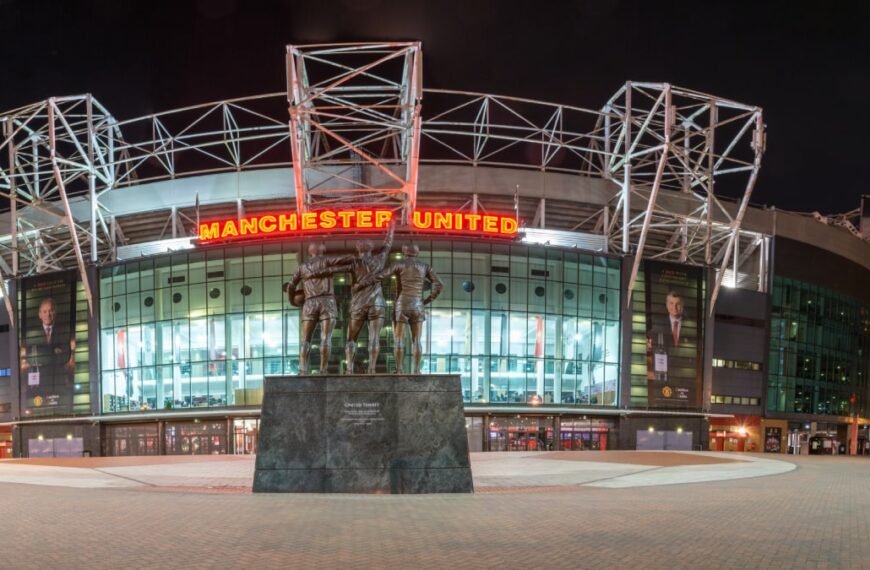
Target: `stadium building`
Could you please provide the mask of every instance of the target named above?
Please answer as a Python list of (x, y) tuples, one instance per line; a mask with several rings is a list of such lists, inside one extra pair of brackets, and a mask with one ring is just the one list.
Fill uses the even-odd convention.
[[(471, 451), (657, 449), (840, 453), (841, 446), (867, 452), (870, 298), (867, 211), (826, 218), (749, 206), (767, 141), (761, 108), (663, 83), (625, 83), (598, 110), (504, 96), (423, 88), (420, 43), (288, 46), (287, 91), (208, 103), (127, 120), (117, 119), (91, 95), (55, 97), (0, 114), (0, 190), (9, 198), (0, 217), (0, 271), (3, 301), (0, 362), (0, 457), (255, 453), (264, 378), (299, 372), (300, 311), (287, 301), (286, 286), (313, 239), (325, 242), (328, 256), (352, 252), (357, 239), (381, 240), (389, 223), (398, 227), (389, 259), (400, 259), (400, 245), (414, 242), (445, 284), (444, 293), (429, 307), (424, 328), (424, 372), (461, 375)], [(334, 279), (340, 314), (332, 344), (331, 371), (343, 371), (350, 276)], [(390, 322), (382, 330), (377, 370), (394, 369)], [(357, 357), (363, 365), (369, 340), (363, 332)], [(395, 283), (384, 283), (388, 300), (395, 296)]]

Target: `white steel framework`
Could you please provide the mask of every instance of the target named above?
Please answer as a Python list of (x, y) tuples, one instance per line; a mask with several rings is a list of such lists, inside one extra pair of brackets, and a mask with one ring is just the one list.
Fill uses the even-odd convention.
[(287, 65), (290, 132), (297, 210), (304, 211), (340, 204), (345, 205), (381, 203), (392, 205), (406, 213), (415, 207), (419, 157), (422, 90), (422, 55), (419, 42), (291, 46), (287, 48)]
[[(769, 237), (740, 229), (760, 167), (765, 138), (761, 108), (665, 84), (626, 82), (600, 110), (480, 93), (422, 89), (420, 43), (288, 46), (288, 91), (204, 104), (118, 122), (90, 95), (53, 98), (0, 114), (0, 193), (10, 201), (0, 220), (0, 272), (3, 278), (75, 267), (115, 260), (118, 246), (128, 245), (123, 228), (128, 219), (120, 219), (105, 205), (107, 192), (152, 182), (213, 173), (292, 166), (298, 211), (338, 204), (388, 204), (406, 214), (416, 206), (419, 164), (503, 167), (577, 175), (610, 181), (612, 190), (606, 200), (592, 200), (578, 190), (576, 198), (598, 211), (572, 228), (601, 234), (612, 253), (635, 254), (629, 297), (642, 259), (659, 259), (718, 268), (713, 299), (722, 283), (738, 285), (748, 280), (764, 289)], [(156, 233), (176, 238), (193, 235), (199, 213), (199, 195), (189, 197), (195, 213), (167, 207)], [(546, 199), (542, 199), (529, 226), (547, 228)], [(741, 197), (737, 203), (716, 194), (718, 184)], [(225, 206), (244, 216), (244, 197)], [(506, 186), (503, 193), (518, 200), (524, 189)], [(154, 208), (143, 195), (142, 214)], [(484, 207), (476, 194), (468, 207)]]
[[(54, 97), (0, 115), (0, 157), (0, 193), (8, 202), (8, 216), (4, 216), (5, 235), (0, 236), (0, 266), (5, 274), (17, 276), (23, 273), (44, 272), (76, 267), (81, 273), (89, 308), (93, 312), (93, 296), (85, 269), (86, 257), (92, 262), (98, 262), (101, 243), (106, 241), (104, 218), (97, 204), (96, 188), (114, 186), (117, 153), (113, 146), (119, 134), (113, 117), (90, 95)], [(74, 216), (71, 202), (74, 195), (89, 205), (86, 216)], [(3, 286), (7, 310), (11, 304)]]
[[(730, 262), (736, 277), (738, 258), (735, 254), (740, 234), (740, 228), (756, 182), (765, 145), (765, 128), (760, 108), (665, 84), (627, 82), (608, 102), (604, 109), (605, 115), (598, 127), (603, 128), (606, 165), (604, 176), (617, 181), (621, 188), (608, 231), (611, 237), (621, 237), (622, 253), (636, 253), (627, 291), (630, 300), (641, 261), (644, 257), (672, 259), (685, 263), (712, 265), (715, 256), (721, 260), (712, 294), (711, 311)], [(723, 206), (715, 194), (715, 183), (726, 177), (737, 178), (743, 194), (736, 212)], [(651, 228), (671, 234), (663, 247), (647, 253), (646, 246)], [(678, 194), (667, 202), (658, 199), (663, 189)], [(643, 208), (639, 213), (631, 204), (639, 197)], [(714, 219), (726, 219), (726, 224), (714, 224)]]

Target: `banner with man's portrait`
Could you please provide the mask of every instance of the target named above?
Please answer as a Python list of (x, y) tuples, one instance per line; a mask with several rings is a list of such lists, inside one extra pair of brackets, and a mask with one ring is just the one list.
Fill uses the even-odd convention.
[(75, 270), (23, 279), (21, 289), (19, 364), (23, 412), (28, 416), (57, 415), (73, 414), (75, 359), (75, 339), (76, 321), (75, 300), (77, 276)]
[(653, 261), (645, 261), (645, 294), (647, 345), (648, 405), (656, 407), (696, 408), (700, 406), (703, 365), (703, 306), (702, 269)]

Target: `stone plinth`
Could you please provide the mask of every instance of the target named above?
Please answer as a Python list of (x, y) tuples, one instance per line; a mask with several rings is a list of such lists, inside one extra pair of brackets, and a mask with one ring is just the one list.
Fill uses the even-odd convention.
[(304, 376), (266, 377), (265, 382), (253, 492), (364, 493), (463, 493), (473, 491), (459, 375), (353, 375), (349, 376)]

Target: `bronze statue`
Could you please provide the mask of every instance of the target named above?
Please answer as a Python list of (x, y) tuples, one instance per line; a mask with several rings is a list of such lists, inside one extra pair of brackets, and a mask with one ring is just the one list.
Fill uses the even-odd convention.
[[(421, 332), (425, 316), (424, 306), (435, 300), (441, 293), (443, 285), (432, 267), (418, 260), (419, 248), (414, 244), (402, 246), (402, 252), (405, 258), (378, 273), (370, 275), (354, 286), (354, 289), (360, 289), (387, 276), (395, 275), (397, 279), (397, 298), (394, 311), (394, 354), (397, 368), (396, 372), (400, 374), (404, 373), (404, 342), (406, 325), (410, 325), (412, 346), (413, 374), (419, 374), (422, 354)], [(432, 291), (428, 297), (421, 299), (424, 284), (427, 279), (432, 282)]]
[(331, 340), (337, 317), (337, 306), (334, 294), (332, 275), (346, 271), (350, 268), (338, 257), (324, 257), (325, 246), (320, 242), (310, 244), (308, 249), (310, 256), (308, 260), (300, 264), (288, 285), (287, 293), (292, 304), (298, 306), (297, 285), (302, 282), (304, 293), (304, 302), (302, 306), (302, 341), (300, 345), (300, 375), (308, 374), (308, 361), (311, 342), (317, 323), (321, 324), (320, 366), (319, 373), (327, 373), (329, 356), (331, 351)]
[(351, 267), (353, 285), (350, 312), (345, 350), (347, 365), (346, 374), (354, 374), (354, 360), (357, 347), (356, 343), (363, 324), (368, 323), (369, 363), (367, 369), (367, 374), (374, 374), (379, 353), (379, 337), (386, 315), (385, 302), (380, 281), (375, 281), (363, 286), (355, 286), (370, 275), (375, 274), (383, 270), (392, 244), (394, 228), (391, 224), (383, 244), (376, 253), (372, 253), (373, 245), (369, 240), (356, 241), (357, 256), (347, 255), (339, 258), (340, 262)]

